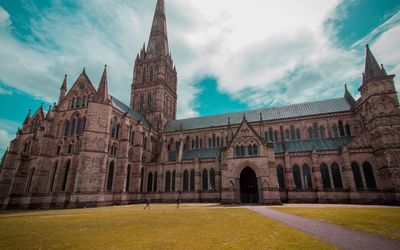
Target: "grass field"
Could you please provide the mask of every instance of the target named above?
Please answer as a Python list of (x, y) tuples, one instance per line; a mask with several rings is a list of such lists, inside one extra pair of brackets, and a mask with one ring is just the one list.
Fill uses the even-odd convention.
[(185, 206), (177, 210), (174, 205), (157, 205), (148, 210), (143, 210), (143, 206), (135, 205), (136, 206), (110, 207), (90, 209), (39, 211), (11, 212), (0, 213), (0, 249), (74, 249), (78, 248), (95, 249), (234, 249), (333, 249), (334, 246), (245, 209), (198, 206)]
[(367, 208), (359, 207), (288, 207), (275, 207), (274, 209), (285, 212), (291, 213), (309, 218), (323, 221), (344, 226), (356, 230), (368, 232), (398, 240), (400, 240), (400, 208), (376, 207), (369, 207)]

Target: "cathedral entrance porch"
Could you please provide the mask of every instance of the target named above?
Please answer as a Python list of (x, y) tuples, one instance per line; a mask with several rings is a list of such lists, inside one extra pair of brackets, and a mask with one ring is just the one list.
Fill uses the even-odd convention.
[(241, 203), (258, 203), (259, 199), (258, 191), (258, 187), (256, 173), (249, 167), (245, 167), (242, 171), (240, 175), (240, 195)]

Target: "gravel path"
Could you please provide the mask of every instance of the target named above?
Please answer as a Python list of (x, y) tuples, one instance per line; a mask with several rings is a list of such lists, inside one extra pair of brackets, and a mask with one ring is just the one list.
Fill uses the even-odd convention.
[(270, 209), (260, 206), (247, 206), (248, 209), (264, 216), (268, 217), (316, 237), (320, 239), (331, 243), (343, 249), (358, 249), (367, 250), (371, 249), (398, 250), (400, 249), (400, 241), (393, 240), (388, 238), (384, 238), (373, 234), (355, 231), (340, 226), (306, 218)]

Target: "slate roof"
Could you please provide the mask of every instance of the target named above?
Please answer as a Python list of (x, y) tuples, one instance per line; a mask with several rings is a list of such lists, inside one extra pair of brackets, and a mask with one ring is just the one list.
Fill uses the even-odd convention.
[(145, 119), (143, 115), (135, 111), (130, 109), (130, 107), (129, 107), (122, 102), (120, 101), (116, 98), (112, 96), (110, 96), (113, 107), (114, 107), (125, 113), (128, 113), (128, 117), (129, 117), (137, 121), (141, 121), (144, 126), (150, 128), (150, 126), (149, 122)]
[[(335, 138), (317, 139), (312, 140), (300, 141), (286, 141), (285, 146), (289, 153), (294, 152), (311, 152), (314, 148), (318, 151), (329, 150), (333, 150), (338, 149), (352, 141), (352, 137), (339, 137)], [(283, 143), (279, 142), (274, 144), (275, 153), (284, 153)]]
[[(349, 144), (352, 140), (353, 137), (339, 137), (335, 138), (317, 139), (312, 140), (292, 141), (286, 141), (285, 146), (289, 153), (300, 152), (311, 152), (314, 148), (318, 151), (331, 150), (335, 150), (339, 149), (344, 145)], [(183, 153), (183, 160), (193, 160), (197, 158), (200, 159), (214, 158), (219, 156), (221, 149), (219, 148), (208, 148), (206, 149), (184, 150)], [(274, 144), (274, 149), (275, 153), (284, 153), (283, 142), (279, 142)], [(169, 161), (177, 161), (177, 152), (169, 152)]]
[[(186, 150), (183, 151), (183, 160), (193, 160), (197, 158), (199, 159), (212, 158), (218, 157), (220, 153), (220, 148), (208, 148), (206, 149)], [(177, 152), (170, 152), (169, 155), (169, 161), (176, 161), (177, 159)]]
[(351, 105), (345, 97), (340, 98), (311, 102), (271, 108), (232, 113), (210, 116), (185, 119), (181, 120), (174, 120), (167, 123), (165, 131), (168, 132), (172, 132), (180, 130), (187, 130), (205, 128), (215, 126), (223, 126), (228, 124), (228, 116), (232, 125), (241, 123), (245, 114), (248, 122), (255, 122), (260, 120), (260, 113), (262, 113), (262, 117), (264, 121), (268, 121), (272, 120), (290, 118), (332, 113), (350, 111)]

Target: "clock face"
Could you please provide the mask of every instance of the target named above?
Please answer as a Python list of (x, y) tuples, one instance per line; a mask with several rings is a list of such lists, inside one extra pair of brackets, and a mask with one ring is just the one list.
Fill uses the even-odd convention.
[(85, 88), (85, 84), (82, 83), (80, 86), (80, 90), (84, 90)]

